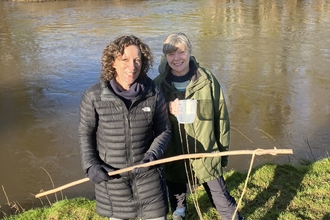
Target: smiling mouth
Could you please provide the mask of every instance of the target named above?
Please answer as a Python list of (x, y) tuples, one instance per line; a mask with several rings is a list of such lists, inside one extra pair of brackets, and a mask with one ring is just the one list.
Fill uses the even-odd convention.
[(174, 63), (173, 62), (174, 66), (179, 66), (183, 64), (185, 62), (181, 62), (179, 63)]
[(129, 73), (126, 72), (125, 74), (129, 76), (134, 76), (135, 74), (135, 72)]

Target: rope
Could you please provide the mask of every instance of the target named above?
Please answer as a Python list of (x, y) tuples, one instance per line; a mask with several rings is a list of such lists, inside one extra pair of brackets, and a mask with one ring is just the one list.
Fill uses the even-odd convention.
[(241, 196), (237, 204), (237, 206), (234, 213), (232, 217), (232, 220), (234, 220), (235, 217), (237, 213), (239, 207), (240, 207), (242, 200), (243, 197), (245, 193), (250, 175), (253, 165), (255, 157), (256, 154), (259, 149), (256, 149), (252, 155), (252, 156), (251, 160), (250, 165), (247, 176), (245, 180), (244, 188), (243, 188)]
[[(196, 210), (200, 219), (201, 220), (203, 220), (202, 214), (199, 205), (198, 200), (197, 193), (194, 193), (192, 187), (193, 185), (197, 185), (197, 178), (195, 174), (194, 176), (192, 165), (190, 160), (187, 162), (184, 162), (186, 175), (187, 175), (187, 178), (189, 190), (191, 193), (193, 202)], [(179, 130), (182, 152), (184, 152), (184, 146), (181, 129), (179, 122), (178, 121), (178, 126)], [(186, 143), (187, 153), (190, 154), (191, 154), (189, 149), (188, 134), (185, 132)], [(197, 146), (196, 141), (197, 141), (194, 137), (194, 139), (195, 152), (197, 151), (196, 146)], [(190, 171), (190, 175), (189, 174), (188, 172), (187, 163), (188, 163)], [(195, 132), (194, 128), (194, 136), (195, 137), (196, 137)], [(191, 175), (192, 181), (192, 182), (190, 181), (190, 177)]]

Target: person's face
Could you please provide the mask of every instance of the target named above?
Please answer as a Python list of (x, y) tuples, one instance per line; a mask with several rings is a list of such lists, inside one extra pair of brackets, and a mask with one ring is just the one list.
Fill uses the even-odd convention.
[(178, 45), (177, 49), (176, 51), (172, 53), (166, 54), (166, 58), (168, 63), (172, 70), (173, 75), (182, 76), (188, 73), (189, 69), (190, 53), (184, 49), (183, 45)]
[(116, 70), (117, 75), (116, 76), (116, 80), (120, 85), (123, 89), (128, 90), (131, 85), (137, 79), (140, 74), (142, 62), (141, 59), (141, 53), (139, 48), (135, 45), (130, 45), (125, 48), (124, 53), (123, 55), (116, 58), (114, 63), (113, 66)]

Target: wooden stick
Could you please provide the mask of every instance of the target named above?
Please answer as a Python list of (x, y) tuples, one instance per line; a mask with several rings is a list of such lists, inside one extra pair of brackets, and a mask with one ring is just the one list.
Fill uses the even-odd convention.
[[(111, 172), (108, 173), (110, 176), (119, 174), (133, 170), (134, 168), (143, 167), (147, 167), (179, 160), (189, 159), (193, 159), (209, 157), (215, 157), (235, 155), (249, 155), (253, 154), (258, 155), (264, 155), (268, 154), (272, 155), (285, 154), (293, 154), (293, 150), (291, 149), (258, 149), (254, 150), (243, 150), (231, 151), (211, 153), (203, 153), (187, 154), (175, 156), (157, 160), (154, 161), (125, 168)], [(34, 198), (38, 198), (49, 194), (54, 193), (73, 186), (89, 181), (89, 178), (85, 178), (78, 180), (62, 186), (51, 190), (36, 194)]]

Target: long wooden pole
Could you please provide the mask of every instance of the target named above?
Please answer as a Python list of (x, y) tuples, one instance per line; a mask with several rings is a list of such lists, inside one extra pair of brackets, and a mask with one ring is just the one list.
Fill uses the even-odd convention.
[[(108, 173), (110, 176), (119, 174), (133, 170), (134, 168), (143, 167), (147, 167), (179, 160), (189, 159), (193, 159), (209, 157), (215, 157), (235, 155), (249, 155), (253, 154), (258, 155), (264, 155), (268, 154), (272, 155), (285, 154), (293, 154), (293, 150), (291, 149), (258, 149), (254, 150), (241, 150), (221, 152), (211, 153), (203, 153), (187, 154), (175, 156), (157, 160), (154, 161), (125, 168), (111, 172)], [(89, 178), (84, 178), (79, 180), (78, 180), (54, 189), (40, 193), (36, 194), (34, 198), (39, 198), (43, 196), (61, 191), (64, 189), (83, 183), (89, 181)]]

